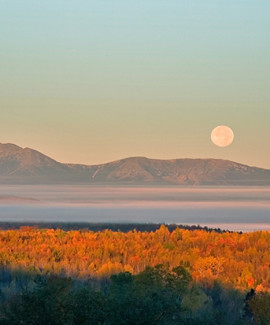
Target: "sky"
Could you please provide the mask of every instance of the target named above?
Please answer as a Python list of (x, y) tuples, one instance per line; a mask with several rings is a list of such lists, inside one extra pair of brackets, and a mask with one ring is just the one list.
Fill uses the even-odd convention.
[[(270, 0), (135, 0), (82, 0), (78, 1), (70, 0), (0, 0), (0, 143), (14, 143), (23, 147), (31, 147), (61, 162), (91, 164), (102, 163), (132, 156), (143, 156), (160, 159), (183, 158), (217, 158), (226, 159), (270, 169), (270, 18)], [(224, 148), (217, 147), (210, 140), (211, 130), (218, 125), (228, 125), (234, 131), (235, 137), (233, 144)]]

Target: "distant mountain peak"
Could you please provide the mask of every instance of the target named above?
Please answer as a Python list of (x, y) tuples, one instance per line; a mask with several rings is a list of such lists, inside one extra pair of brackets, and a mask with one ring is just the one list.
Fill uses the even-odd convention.
[(90, 166), (86, 165), (70, 164), (66, 164), (60, 163), (49, 157), (33, 149), (27, 147), (23, 148), (8, 142), (7, 144), (0, 144), (0, 183), (27, 184), (43, 184), (47, 183), (54, 184), (71, 184), (78, 183), (82, 184), (143, 185), (270, 185), (270, 170), (253, 167), (227, 160), (209, 158), (205, 159), (200, 158), (196, 159), (192, 158), (162, 160), (158, 159), (150, 159), (142, 156), (130, 157), (103, 164)]
[(5, 144), (0, 143), (0, 152), (3, 151), (11, 151), (9, 152), (16, 151), (22, 149), (22, 148), (14, 144), (10, 143), (3, 143)]

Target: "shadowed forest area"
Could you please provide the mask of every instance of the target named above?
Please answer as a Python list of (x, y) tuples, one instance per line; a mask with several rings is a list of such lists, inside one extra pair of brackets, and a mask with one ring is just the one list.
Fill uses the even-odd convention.
[(194, 282), (188, 270), (184, 266), (179, 266), (171, 270), (162, 264), (155, 267), (146, 267), (144, 271), (134, 275), (128, 272), (123, 272), (113, 275), (109, 278), (80, 280), (54, 274), (42, 275), (33, 272), (11, 271), (6, 268), (1, 268), (0, 315), (0, 324), (37, 324), (41, 325), (96, 324), (104, 325), (129, 324), (139, 325), (148, 324), (162, 324), (166, 325), (175, 324), (197, 325), (201, 324), (238, 325), (258, 324), (267, 325), (270, 321), (270, 293), (255, 293), (253, 289), (247, 292), (223, 285), (216, 280), (210, 288)]
[(270, 233), (266, 231), (240, 234), (241, 233), (196, 229), (191, 230), (174, 227), (170, 230), (162, 224), (156, 231), (140, 231), (133, 229), (126, 232), (109, 230), (93, 231), (86, 229), (65, 231), (61, 229), (51, 229), (23, 226), (18, 229), (0, 230), (0, 297), (1, 301), (0, 314), (0, 324), (99, 324), (103, 325), (134, 324), (213, 324), (228, 325), (255, 324), (270, 325)]

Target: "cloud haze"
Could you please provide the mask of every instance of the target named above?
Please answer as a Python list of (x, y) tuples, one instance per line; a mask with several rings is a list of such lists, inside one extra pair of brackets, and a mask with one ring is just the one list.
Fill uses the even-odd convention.
[(51, 221), (74, 222), (155, 222), (194, 224), (224, 224), (228, 225), (242, 224), (244, 229), (249, 224), (270, 224), (270, 187), (244, 188), (213, 187), (209, 188), (200, 187), (188, 188), (166, 187), (168, 188), (109, 187), (72, 186), (0, 186), (0, 196), (20, 197), (20, 201), (16, 200), (0, 203), (0, 221), (35, 221), (40, 222)]

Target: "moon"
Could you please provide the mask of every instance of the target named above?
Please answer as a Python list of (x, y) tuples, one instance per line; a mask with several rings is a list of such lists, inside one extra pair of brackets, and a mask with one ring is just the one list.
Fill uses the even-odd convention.
[(220, 147), (224, 147), (228, 146), (233, 142), (234, 138), (234, 134), (231, 128), (227, 127), (229, 126), (220, 125), (213, 129), (211, 135), (211, 139), (214, 144)]

